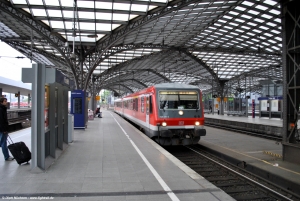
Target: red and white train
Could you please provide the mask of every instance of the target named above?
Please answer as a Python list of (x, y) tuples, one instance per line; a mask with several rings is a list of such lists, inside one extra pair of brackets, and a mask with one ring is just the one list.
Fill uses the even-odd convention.
[(206, 131), (204, 128), (204, 115), (202, 99), (202, 93), (198, 87), (190, 85), (175, 83), (164, 83), (155, 85), (132, 94), (117, 100), (115, 100), (114, 107), (115, 112), (135, 123), (144, 131), (146, 135), (153, 139), (160, 144), (165, 146), (172, 145), (184, 145), (197, 144), (201, 136), (206, 136)]

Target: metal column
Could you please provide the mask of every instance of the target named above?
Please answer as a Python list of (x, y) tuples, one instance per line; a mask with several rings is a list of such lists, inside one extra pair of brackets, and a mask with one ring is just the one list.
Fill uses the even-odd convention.
[(31, 117), (32, 121), (31, 128), (31, 151), (32, 155), (31, 164), (31, 171), (35, 172), (41, 170), (38, 168), (45, 169), (45, 130), (44, 123), (45, 119), (44, 114), (45, 90), (45, 75), (46, 69), (44, 64), (32, 64), (32, 68), (22, 68), (22, 81), (25, 83), (32, 83), (32, 102), (35, 104), (32, 104)]
[(300, 1), (296, 0), (282, 1), (281, 2), (282, 11), (283, 37), (283, 104), (283, 160), (295, 163), (300, 164), (300, 160), (299, 156), (300, 152), (300, 145), (295, 143), (295, 132), (297, 128), (298, 117), (300, 98), (300, 66), (299, 68), (300, 60), (300, 9)]

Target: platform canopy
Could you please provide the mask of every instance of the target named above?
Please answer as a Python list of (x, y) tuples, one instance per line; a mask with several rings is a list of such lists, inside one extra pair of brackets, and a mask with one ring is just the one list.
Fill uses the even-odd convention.
[(213, 0), (103, 0), (99, 1), (79, 0), (0, 0), (0, 39), (36, 62), (45, 64), (50, 67), (55, 67), (74, 80), (78, 88), (92, 91), (93, 82), (96, 90), (109, 89), (120, 95), (133, 92), (154, 84), (168, 82), (175, 82), (196, 85), (205, 93), (218, 93), (225, 83), (224, 91), (228, 94), (233, 94), (237, 92), (261, 92), (261, 81), (269, 81), (275, 84), (282, 84), (282, 29), (280, 16), (281, 12), (280, 3), (272, 0), (245, 0), (235, 1)]

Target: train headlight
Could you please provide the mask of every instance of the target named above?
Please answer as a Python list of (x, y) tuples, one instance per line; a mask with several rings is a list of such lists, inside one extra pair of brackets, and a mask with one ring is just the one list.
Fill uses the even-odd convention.
[(167, 126), (167, 123), (166, 122), (162, 122), (162, 126)]
[(201, 125), (200, 124), (200, 122), (196, 121), (195, 124), (197, 126)]
[(183, 111), (181, 109), (179, 112), (179, 115), (183, 115)]

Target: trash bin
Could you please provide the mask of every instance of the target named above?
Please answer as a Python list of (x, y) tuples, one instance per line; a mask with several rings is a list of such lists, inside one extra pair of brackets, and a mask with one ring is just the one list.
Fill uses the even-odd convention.
[(68, 114), (68, 143), (69, 143), (73, 142), (74, 128), (74, 115)]

